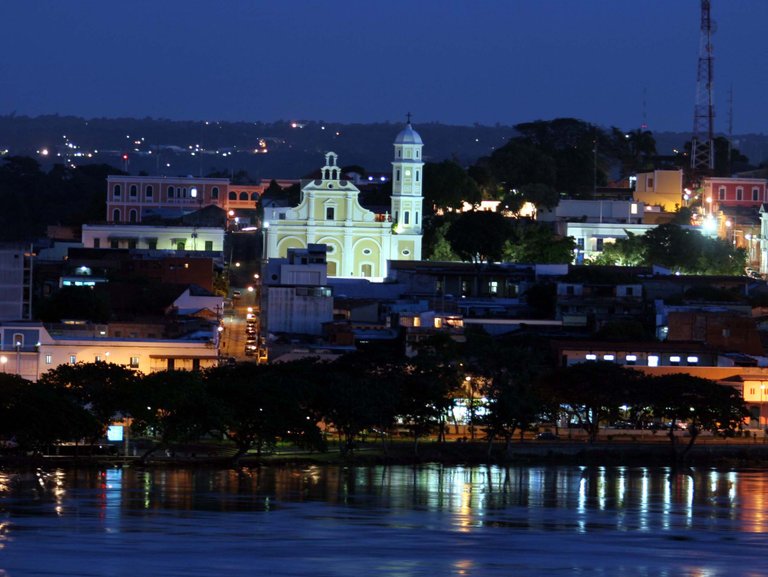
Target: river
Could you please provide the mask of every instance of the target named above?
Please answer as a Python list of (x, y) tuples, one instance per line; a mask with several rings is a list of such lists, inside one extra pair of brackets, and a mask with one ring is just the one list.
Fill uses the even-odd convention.
[(695, 469), (673, 474), (669, 469), (633, 467), (467, 467), (428, 465), (417, 467), (354, 467), (261, 468), (245, 472), (201, 469), (141, 469), (0, 471), (0, 577), (54, 576), (355, 576), (439, 577), (448, 576), (666, 576), (727, 577), (768, 575), (768, 502), (768, 470)]

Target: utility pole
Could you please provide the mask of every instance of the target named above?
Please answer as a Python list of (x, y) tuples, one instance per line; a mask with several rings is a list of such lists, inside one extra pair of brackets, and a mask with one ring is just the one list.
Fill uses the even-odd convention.
[(691, 146), (691, 162), (692, 180), (698, 183), (702, 176), (711, 175), (714, 169), (714, 135), (713, 126), (714, 116), (713, 93), (713, 60), (711, 39), (713, 28), (710, 13), (710, 0), (701, 0), (700, 41), (697, 74), (696, 99), (694, 109), (694, 119)]

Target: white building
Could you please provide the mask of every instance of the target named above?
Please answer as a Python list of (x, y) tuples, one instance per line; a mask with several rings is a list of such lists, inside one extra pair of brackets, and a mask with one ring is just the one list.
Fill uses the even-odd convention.
[(306, 249), (290, 248), (287, 259), (272, 259), (268, 262), (266, 272), (262, 277), (262, 308), (261, 325), (262, 335), (282, 333), (294, 334), (317, 335), (322, 334), (322, 324), (333, 320), (333, 300), (332, 291), (327, 285), (326, 247), (322, 245), (311, 245)]
[(376, 214), (362, 207), (358, 202), (359, 189), (350, 181), (342, 179), (337, 155), (329, 151), (325, 156), (325, 164), (321, 170), (321, 178), (307, 182), (302, 188), (302, 198), (299, 205), (288, 210), (276, 211), (265, 210), (267, 258), (285, 258), (289, 250), (306, 248), (311, 244), (327, 244), (328, 276), (352, 278), (386, 278), (388, 260), (421, 260), (422, 220), (423, 144), (420, 136), (409, 123), (395, 138), (392, 166), (392, 183), (391, 212)]
[(82, 228), (82, 244), (86, 248), (144, 249), (149, 250), (173, 250), (193, 252), (197, 251), (223, 253), (225, 232), (223, 228), (217, 227), (173, 226), (152, 226), (137, 224), (85, 224)]
[(0, 327), (0, 371), (18, 375), (29, 380), (36, 380), (45, 372), (60, 365), (100, 361), (118, 364), (135, 369), (145, 374), (163, 370), (195, 370), (215, 366), (218, 362), (218, 352), (215, 345), (215, 337), (212, 333), (196, 340), (138, 339), (109, 337), (106, 330), (95, 333), (83, 333), (82, 337), (71, 334), (54, 336), (40, 323), (3, 323)]

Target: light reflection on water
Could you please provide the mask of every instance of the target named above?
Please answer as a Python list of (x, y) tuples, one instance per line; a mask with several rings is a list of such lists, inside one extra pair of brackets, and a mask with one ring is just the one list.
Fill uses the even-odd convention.
[(671, 470), (621, 467), (427, 467), (342, 467), (262, 468), (243, 472), (177, 469), (54, 470), (29, 473), (0, 472), (0, 576), (55, 575), (248, 575), (267, 572), (279, 575), (394, 575), (406, 577), (452, 575), (540, 575), (544, 571), (567, 575), (643, 576), (684, 575), (707, 577), (765, 574), (752, 568), (764, 566), (762, 547), (768, 526), (765, 512), (768, 471)]

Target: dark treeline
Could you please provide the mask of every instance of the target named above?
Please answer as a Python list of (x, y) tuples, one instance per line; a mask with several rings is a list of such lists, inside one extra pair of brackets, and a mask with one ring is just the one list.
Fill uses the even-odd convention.
[[(10, 374), (0, 374), (0, 437), (24, 453), (48, 452), (53, 445), (65, 442), (97, 443), (116, 419), (131, 418), (133, 435), (152, 441), (142, 457), (148, 460), (155, 451), (205, 439), (215, 439), (234, 449), (234, 463), (249, 451), (261, 455), (271, 452), (280, 441), (314, 450), (325, 451), (328, 442), (337, 443), (342, 455), (351, 453), (360, 434), (379, 435), (386, 440), (395, 430), (408, 431), (417, 455), (420, 439), (434, 434), (440, 443), (451, 426), (452, 406), (462, 404), (467, 410), (466, 422), (472, 440), (488, 442), (488, 457), (501, 440), (507, 445), (540, 422), (568, 422), (582, 428), (593, 442), (600, 426), (623, 417), (639, 425), (652, 422), (687, 423), (690, 436), (680, 455), (686, 454), (701, 431), (726, 432), (737, 429), (747, 413), (738, 391), (708, 380), (681, 374), (652, 378), (612, 363), (592, 362), (561, 368), (552, 367), (536, 339), (476, 340), (458, 351), (454, 342), (440, 339), (432, 342), (412, 359), (354, 352), (327, 364), (312, 359), (268, 365), (244, 364), (216, 367), (201, 372), (169, 371), (142, 375), (120, 366), (101, 362), (61, 366), (46, 373), (36, 384)], [(334, 434), (323, 435), (320, 423)], [(670, 433), (673, 448), (677, 438)]]

